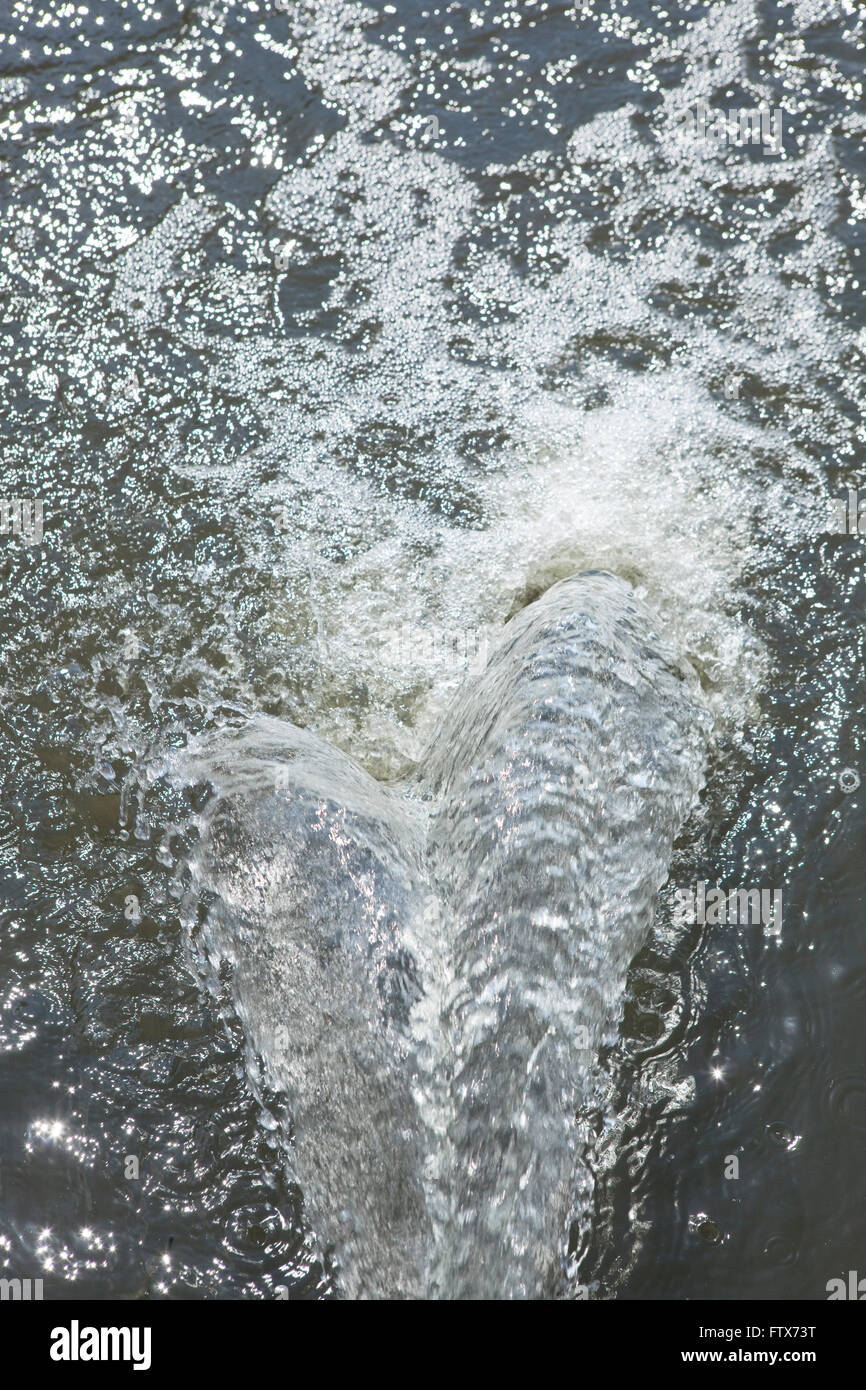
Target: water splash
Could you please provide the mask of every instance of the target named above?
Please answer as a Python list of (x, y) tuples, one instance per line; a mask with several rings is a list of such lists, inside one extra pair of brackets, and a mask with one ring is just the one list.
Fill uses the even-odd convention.
[(694, 674), (660, 639), (647, 612), (624, 581), (600, 572), (564, 580), (508, 623), (484, 673), (464, 686), (413, 785), (382, 788), (348, 757), (309, 733), (269, 718), (210, 736), (182, 758), (175, 776), (212, 782), (217, 794), (204, 813), (204, 838), (196, 859), (196, 888), (218, 894), (199, 938), (213, 969), (229, 966), (237, 1009), (270, 1085), (288, 1092), (294, 1130), (294, 1165), (322, 1240), (337, 1247), (349, 1295), (538, 1296), (560, 1276), (580, 1150), (575, 1113), (588, 1098), (595, 1053), (617, 1016), (626, 970), (648, 927), (676, 833), (697, 796), (710, 721)]

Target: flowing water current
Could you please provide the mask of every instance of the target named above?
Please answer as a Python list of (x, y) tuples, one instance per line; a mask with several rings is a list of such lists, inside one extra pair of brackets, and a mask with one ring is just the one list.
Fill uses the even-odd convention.
[(865, 1259), (866, 953), (862, 896), (865, 548), (855, 520), (864, 467), (864, 13), (850, 0), (583, 3), (98, 0), (55, 6), (12, 0), (0, 7), (0, 386), (0, 1275), (43, 1278), (46, 1298), (484, 1297), (814, 1299)]

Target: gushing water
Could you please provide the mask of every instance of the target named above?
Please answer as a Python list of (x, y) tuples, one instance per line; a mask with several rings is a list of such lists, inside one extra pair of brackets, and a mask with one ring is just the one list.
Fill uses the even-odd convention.
[(196, 866), (198, 886), (216, 894), (200, 938), (214, 971), (229, 965), (238, 1012), (271, 1085), (289, 1093), (296, 1167), (320, 1237), (337, 1248), (348, 1294), (377, 1296), (530, 1297), (549, 1291), (561, 1269), (580, 1156), (575, 1113), (588, 1098), (594, 1054), (617, 1016), (626, 970), (648, 927), (674, 839), (699, 790), (709, 722), (694, 674), (668, 649), (627, 583), (601, 572), (565, 579), (508, 623), (485, 671), (462, 688), (412, 787), (384, 789), (344, 754), (304, 731), (270, 718), (211, 736), (180, 760), (184, 775), (214, 785)]
[[(863, 484), (863, 19), (854, 0), (712, 0), (695, 8), (493, 0), (436, 7), (329, 0), (158, 0), (53, 6), (18, 0), (0, 16), (0, 172), (4, 201), (2, 378), (7, 419), (0, 504), (45, 508), (36, 545), (2, 527), (0, 1051), (3, 1061), (1, 1249), (25, 1278), (37, 1263), (57, 1296), (300, 1297), (328, 1290), (309, 1232), (338, 1249), (346, 1293), (554, 1288), (571, 1211), (576, 1270), (595, 1295), (743, 1296), (811, 1298), (862, 1253), (862, 983), (858, 862), (863, 589), (862, 541), (825, 531), (830, 497)], [(674, 881), (785, 884), (785, 939), (766, 949), (745, 931), (672, 932), (664, 895), (610, 1057), (626, 956), (642, 938), (673, 834), (706, 762), (709, 786), (674, 851)], [(150, 775), (179, 747), (218, 793), (201, 817), (197, 910), (183, 931), (176, 901), (188, 848)], [(690, 111), (778, 112), (776, 148), (702, 138)], [(549, 623), (565, 591), (602, 633), (593, 662)], [(255, 1054), (290, 1100), (285, 1143), (277, 1144)], [(790, 1172), (761, 1145), (780, 1119), (804, 1138)], [(742, 1150), (759, 1156), (733, 1194), (723, 1159)], [(200, 991), (188, 962), (232, 965)], [(592, 1227), (581, 1147), (591, 1129)], [(618, 667), (644, 673), (614, 701)], [(463, 674), (487, 641), (488, 671)], [(286, 1184), (285, 1151), (303, 1178)]]

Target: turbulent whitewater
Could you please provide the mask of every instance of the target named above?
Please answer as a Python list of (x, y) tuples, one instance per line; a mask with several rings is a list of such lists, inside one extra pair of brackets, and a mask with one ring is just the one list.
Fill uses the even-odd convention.
[[(0, 186), (4, 202), (1, 517), (20, 502), (44, 507), (42, 543), (0, 534), (0, 1277), (45, 1278), (45, 1299), (309, 1299), (332, 1294), (586, 1288), (590, 1299), (824, 1299), (827, 1280), (858, 1266), (866, 1240), (862, 729), (866, 573), (863, 537), (826, 530), (834, 499), (866, 484), (866, 170), (863, 6), (852, 0), (710, 0), (695, 6), (490, 0), (432, 6), (347, 0), (127, 0), (54, 6), (19, 0), (0, 8)], [(676, 925), (674, 890), (700, 883), (785, 890), (784, 933)], [(547, 630), (559, 593), (576, 592), (636, 685)], [(703, 137), (689, 117), (707, 109), (774, 119), (782, 150)], [(640, 615), (610, 633), (631, 585)], [(190, 852), (198, 854), (189, 916), (182, 910)], [(647, 896), (668, 874), (646, 942)], [(694, 815), (686, 810), (703, 766), (708, 777)], [(158, 774), (172, 756), (181, 789)], [(715, 721), (704, 757), (703, 707)]]
[(707, 722), (694, 675), (666, 646), (628, 584), (603, 572), (561, 581), (507, 624), (485, 670), (461, 689), (412, 785), (383, 788), (349, 757), (310, 733), (270, 717), (210, 735), (181, 758), (175, 775), (212, 783), (196, 865), (197, 888), (216, 895), (199, 939), (212, 968), (230, 967), (235, 1005), (270, 1085), (287, 1093), (294, 1132), (294, 1166), (321, 1241), (335, 1247), (349, 1296), (533, 1297), (551, 1292), (561, 1271), (578, 1161), (576, 1111), (587, 1098), (593, 1055), (616, 1017), (628, 965), (647, 930), (676, 833), (700, 789)]

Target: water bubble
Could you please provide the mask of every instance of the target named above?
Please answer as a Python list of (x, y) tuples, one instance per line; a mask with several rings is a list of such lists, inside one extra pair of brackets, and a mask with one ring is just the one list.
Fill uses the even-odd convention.
[(782, 1123), (773, 1122), (766, 1125), (766, 1130), (772, 1141), (781, 1147), (789, 1149), (794, 1149), (799, 1141), (799, 1136), (795, 1135), (791, 1129)]

